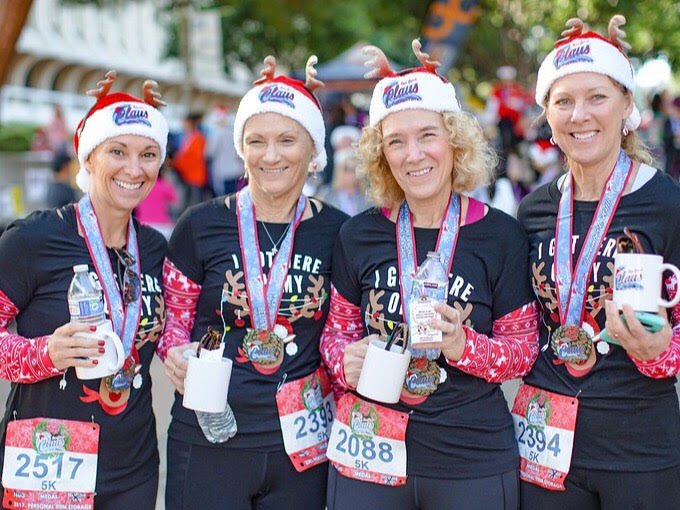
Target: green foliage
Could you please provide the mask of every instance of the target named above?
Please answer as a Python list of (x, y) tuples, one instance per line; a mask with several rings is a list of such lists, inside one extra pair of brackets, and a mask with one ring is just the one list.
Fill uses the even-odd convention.
[(35, 132), (37, 126), (32, 124), (10, 123), (0, 125), (0, 152), (24, 152), (30, 150), (31, 145)]

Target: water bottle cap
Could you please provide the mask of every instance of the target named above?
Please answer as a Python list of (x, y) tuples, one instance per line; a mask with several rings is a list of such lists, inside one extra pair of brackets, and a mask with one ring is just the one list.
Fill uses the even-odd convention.
[(76, 273), (83, 272), (87, 272), (89, 268), (90, 267), (86, 264), (79, 264), (73, 266), (73, 271)]

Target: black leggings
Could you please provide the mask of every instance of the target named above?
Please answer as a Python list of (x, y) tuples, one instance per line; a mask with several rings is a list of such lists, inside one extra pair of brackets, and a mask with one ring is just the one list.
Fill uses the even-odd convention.
[(331, 466), (329, 472), (327, 505), (328, 510), (374, 510), (378, 509), (401, 510), (517, 510), (519, 502), (518, 489), (518, 474), (516, 469), (500, 475), (474, 479), (440, 479), (409, 475), (405, 486), (393, 487), (355, 480), (339, 474), (337, 470)]
[(680, 506), (680, 466), (669, 469), (653, 472), (619, 472), (587, 470), (572, 467), (565, 481), (565, 491), (551, 491), (526, 482), (521, 482), (521, 510), (677, 510)]
[(94, 500), (94, 508), (97, 510), (121, 510), (119, 509), (151, 510), (155, 509), (159, 482), (158, 472), (156, 471), (155, 475), (146, 481), (136, 486), (121, 492), (97, 494)]
[(285, 451), (268, 452), (244, 449), (219, 448), (188, 444), (169, 438), (167, 452), (168, 468), (165, 498), (166, 510), (222, 509), (237, 510), (323, 510), (325, 505), (327, 474), (327, 462), (301, 473), (296, 472)]

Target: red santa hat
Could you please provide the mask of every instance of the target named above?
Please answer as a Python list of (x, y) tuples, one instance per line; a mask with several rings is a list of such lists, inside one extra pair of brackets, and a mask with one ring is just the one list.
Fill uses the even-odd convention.
[(543, 168), (558, 162), (560, 153), (557, 147), (548, 140), (538, 139), (529, 146), (528, 154), (533, 163), (540, 168)]
[[(632, 93), (634, 92), (634, 73), (631, 63), (626, 54), (630, 47), (623, 39), (624, 33), (619, 27), (625, 23), (625, 17), (616, 14), (609, 23), (609, 40), (593, 32), (582, 33), (583, 23), (579, 18), (572, 18), (566, 22), (567, 30), (562, 32), (563, 38), (557, 41), (554, 48), (543, 61), (538, 72), (535, 99), (540, 106), (544, 106), (549, 91), (553, 83), (561, 77), (575, 73), (586, 72), (601, 74), (611, 78), (625, 87)], [(633, 109), (625, 124), (629, 130), (635, 130), (640, 124), (640, 112), (634, 104)]]
[(412, 49), (422, 66), (417, 68), (408, 69), (397, 73), (390, 66), (388, 59), (380, 49), (374, 46), (367, 46), (363, 48), (363, 53), (371, 58), (365, 65), (375, 68), (366, 74), (365, 78), (381, 78), (374, 88), (369, 109), (369, 121), (371, 126), (375, 126), (391, 113), (411, 109), (422, 109), (440, 113), (447, 112), (459, 112), (460, 108), (453, 85), (437, 73), (440, 63), (431, 60), (429, 55), (421, 51), (421, 42), (415, 38), (412, 43)]
[(156, 82), (148, 80), (143, 84), (143, 100), (124, 93), (108, 93), (117, 75), (113, 70), (106, 73), (106, 79), (98, 83), (98, 88), (87, 93), (97, 98), (96, 103), (79, 123), (74, 136), (74, 144), (80, 167), (75, 181), (83, 192), (88, 192), (90, 179), (85, 163), (90, 153), (105, 140), (116, 136), (133, 134), (147, 137), (159, 144), (162, 162), (165, 158), (168, 133), (168, 123), (158, 107), (165, 105), (156, 89), (158, 86)]
[(254, 83), (254, 87), (245, 94), (240, 103), (235, 117), (234, 128), (234, 145), (237, 153), (243, 160), (243, 132), (246, 121), (252, 116), (262, 113), (276, 113), (290, 118), (298, 122), (310, 135), (314, 144), (315, 154), (310, 164), (312, 172), (320, 172), (326, 167), (327, 157), (325, 149), (325, 128), (320, 105), (313, 92), (324, 84), (316, 78), (316, 71), (314, 67), (317, 62), (317, 57), (313, 55), (308, 60), (306, 66), (306, 81), (304, 82), (283, 75), (275, 76), (276, 61), (273, 56), (267, 56), (264, 61), (266, 68), (261, 72), (262, 78)]

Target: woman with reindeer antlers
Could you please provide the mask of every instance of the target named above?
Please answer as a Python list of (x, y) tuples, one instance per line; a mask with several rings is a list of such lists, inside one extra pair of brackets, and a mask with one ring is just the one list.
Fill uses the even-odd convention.
[[(475, 120), (459, 108), (453, 85), (437, 73), (438, 63), (431, 61), (416, 39), (412, 47), (422, 67), (394, 73), (379, 48), (367, 47), (376, 69), (366, 77), (381, 78), (374, 90), (370, 107), (370, 125), (363, 130), (358, 153), (368, 175), (376, 207), (351, 219), (342, 227), (333, 260), (331, 309), (320, 347), (340, 397), (328, 451), (331, 462), (327, 502), (329, 510), (388, 508), (397, 510), (438, 509), (517, 509), (519, 495), (518, 458), (511, 417), (499, 383), (527, 374), (537, 354), (537, 310), (528, 281), (528, 248), (525, 234), (514, 219), (462, 194), (487, 181), (496, 161)], [(435, 305), (442, 318), (429, 324), (443, 333), (442, 343), (422, 345), (422, 349), (441, 348), (439, 358), (412, 357), (398, 404), (381, 406), (354, 393), (371, 337), (388, 337), (408, 317), (407, 300), (415, 265), (422, 263), (430, 250), (438, 251), (449, 270), (448, 301)]]
[[(10, 225), (0, 239), (0, 375), (13, 383), (2, 426), (4, 507), (83, 508), (112, 509), (129, 508), (154, 509), (158, 483), (158, 455), (149, 368), (164, 323), (165, 309), (161, 290), (162, 266), (167, 246), (162, 235), (132, 219), (132, 211), (151, 191), (165, 156), (168, 126), (158, 107), (163, 105), (154, 82), (144, 82), (143, 100), (123, 93), (109, 93), (116, 75), (112, 70), (91, 94), (97, 101), (80, 123), (73, 140), (80, 165), (78, 184), (86, 194), (79, 202), (56, 209), (40, 211)], [(121, 370), (103, 379), (79, 380), (71, 367), (95, 367), (104, 350), (104, 341), (75, 335), (97, 327), (69, 322), (67, 291), (73, 275), (73, 265), (88, 264), (91, 278), (97, 278), (104, 293), (108, 316), (122, 342), (126, 358)], [(8, 327), (16, 320), (16, 333)]]
[[(331, 263), (334, 241), (347, 215), (301, 193), (308, 174), (322, 171), (326, 163), (324, 122), (314, 91), (323, 84), (315, 78), (315, 55), (307, 61), (305, 83), (275, 73), (276, 60), (268, 55), (262, 77), (241, 101), (235, 117), (234, 145), (245, 164), (249, 185), (238, 193), (220, 197), (186, 211), (174, 230), (164, 271), (168, 308), (168, 325), (162, 339), (166, 370), (177, 390), (169, 431), (166, 509), (324, 509), (327, 474), (326, 435), (334, 411), (331, 385), (320, 363), (319, 340), (328, 309)], [(181, 407), (187, 364), (185, 352), (194, 348), (209, 328), (217, 329), (224, 355), (234, 361), (228, 397), (239, 431), (229, 440), (202, 433), (195, 413)]]
[[(671, 310), (670, 322), (657, 332), (648, 331), (626, 304), (621, 317), (611, 298), (615, 270), (613, 261), (618, 239), (625, 234), (635, 240), (639, 250), (662, 255), (668, 263), (680, 263), (680, 189), (669, 177), (649, 166), (651, 159), (635, 132), (641, 118), (633, 101), (634, 77), (621, 27), (626, 21), (618, 14), (609, 22), (609, 38), (583, 31), (583, 21), (571, 18), (563, 35), (542, 63), (538, 74), (535, 101), (543, 107), (553, 134), (552, 139), (565, 154), (568, 173), (530, 194), (519, 207), (519, 219), (529, 237), (532, 284), (543, 309), (540, 333), (541, 352), (532, 371), (525, 379), (513, 407), (521, 459), (521, 508), (541, 510), (560, 509), (677, 509), (680, 498), (680, 416), (674, 383), (680, 368), (680, 305)], [(665, 279), (665, 292), (673, 297), (679, 289), (675, 277)], [(594, 339), (604, 326), (616, 345)]]

